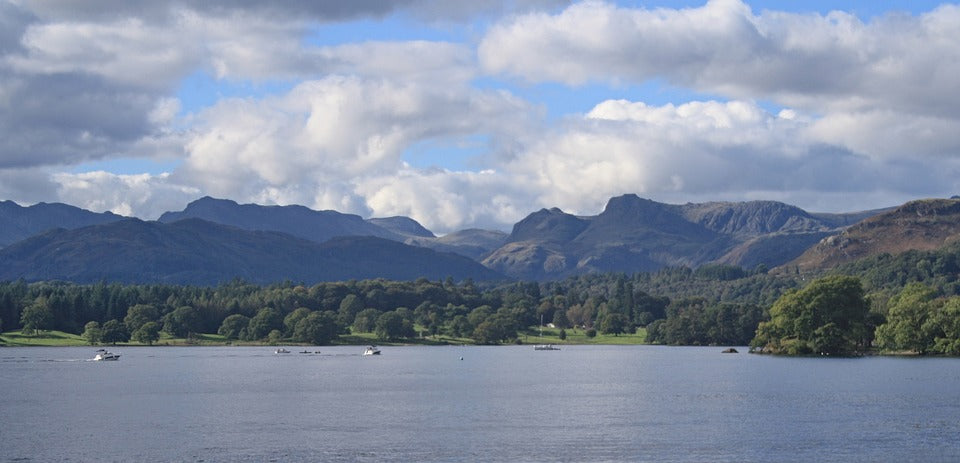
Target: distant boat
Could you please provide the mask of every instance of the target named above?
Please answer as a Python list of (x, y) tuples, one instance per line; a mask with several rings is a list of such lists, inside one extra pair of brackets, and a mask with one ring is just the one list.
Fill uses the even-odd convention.
[(560, 348), (555, 346), (551, 344), (539, 344), (535, 346), (535, 350), (560, 350)]
[[(560, 348), (555, 346), (552, 344), (535, 344), (535, 350), (560, 350)], [(539, 339), (542, 341), (543, 321), (543, 315), (541, 314)]]
[(283, 354), (290, 353), (290, 351), (284, 348), (279, 348), (275, 350), (275, 354)]
[(105, 349), (98, 349), (96, 355), (92, 360), (97, 361), (116, 361), (120, 359), (120, 354), (110, 352)]
[(375, 347), (377, 346), (369, 346), (363, 353), (362, 355), (365, 356), (375, 355), (379, 355), (381, 354), (380, 350)]

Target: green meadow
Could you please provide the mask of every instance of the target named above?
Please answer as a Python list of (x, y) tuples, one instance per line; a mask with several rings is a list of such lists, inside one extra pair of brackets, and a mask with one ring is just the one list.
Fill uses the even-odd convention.
[[(644, 344), (647, 333), (642, 328), (633, 334), (607, 335), (598, 333), (593, 337), (588, 337), (584, 329), (567, 329), (565, 341), (560, 339), (560, 329), (543, 328), (542, 338), (538, 329), (530, 329), (521, 333), (517, 340), (517, 344), (553, 344), (558, 346), (594, 344), (599, 345), (619, 345)], [(80, 336), (60, 331), (43, 331), (34, 335), (26, 335), (18, 331), (11, 331), (0, 334), (0, 346), (40, 346), (57, 347), (86, 346), (90, 344)], [(474, 340), (468, 337), (455, 337), (443, 335), (411, 338), (392, 342), (380, 340), (372, 333), (354, 333), (339, 336), (332, 344), (337, 345), (452, 345), (475, 344)], [(161, 346), (208, 346), (231, 345), (269, 345), (262, 342), (245, 342), (227, 339), (223, 336), (216, 334), (197, 334), (187, 338), (177, 338), (161, 331), (159, 340), (152, 345)], [(131, 341), (117, 344), (125, 346), (145, 345)], [(280, 341), (279, 344), (290, 345), (299, 344)]]

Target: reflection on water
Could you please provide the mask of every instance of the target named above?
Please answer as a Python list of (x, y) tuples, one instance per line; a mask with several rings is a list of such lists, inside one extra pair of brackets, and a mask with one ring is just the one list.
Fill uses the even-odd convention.
[(289, 348), (290, 354), (276, 354), (268, 347), (127, 347), (114, 349), (123, 356), (116, 362), (91, 362), (93, 348), (0, 348), (0, 405), (5, 423), (0, 428), (0, 461), (707, 461), (960, 461), (960, 448), (953, 443), (960, 432), (960, 359), (874, 358), (851, 359), (781, 358), (743, 354), (720, 354), (720, 348), (673, 348), (649, 346), (566, 346), (560, 351), (534, 351), (532, 346), (486, 347), (386, 347), (381, 356), (361, 356), (364, 347)]

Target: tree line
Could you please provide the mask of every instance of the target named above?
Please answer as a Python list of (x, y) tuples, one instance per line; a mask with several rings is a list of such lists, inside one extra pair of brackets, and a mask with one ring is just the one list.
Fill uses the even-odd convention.
[(218, 333), (227, 338), (245, 341), (292, 341), (325, 345), (349, 333), (371, 333), (387, 341), (422, 336), (445, 336), (489, 344), (511, 342), (542, 322), (564, 329), (574, 327), (616, 335), (646, 327), (648, 343), (690, 345), (751, 345), (759, 351), (788, 354), (852, 354), (877, 348), (888, 351), (960, 355), (958, 310), (960, 291), (960, 244), (934, 251), (911, 251), (897, 256), (880, 255), (840, 267), (825, 275), (769, 274), (761, 267), (748, 271), (735, 266), (671, 267), (656, 272), (588, 274), (550, 282), (519, 282), (493, 286), (464, 281), (418, 279), (413, 281), (364, 280), (306, 285), (287, 282), (262, 287), (237, 280), (213, 287), (165, 285), (75, 284), (60, 282), (0, 282), (0, 329), (58, 330), (85, 335), (90, 342), (156, 342), (161, 331), (180, 338), (199, 333)]
[(637, 288), (622, 274), (582, 285), (574, 279), (564, 283), (517, 282), (505, 285), (482, 287), (469, 280), (463, 282), (418, 280), (410, 282), (375, 280), (323, 283), (310, 286), (289, 282), (262, 287), (237, 280), (215, 287), (107, 284), (83, 285), (59, 282), (26, 283), (22, 281), (0, 283), (0, 320), (8, 320), (7, 330), (19, 328), (26, 333), (53, 329), (82, 335), (92, 342), (156, 342), (161, 331), (180, 338), (202, 333), (218, 333), (229, 339), (248, 341), (290, 341), (325, 344), (349, 333), (373, 333), (380, 339), (393, 340), (425, 335), (471, 338), (478, 343), (512, 342), (523, 332), (543, 321), (561, 328), (581, 327), (615, 335), (630, 332), (664, 315), (670, 299), (652, 296)]

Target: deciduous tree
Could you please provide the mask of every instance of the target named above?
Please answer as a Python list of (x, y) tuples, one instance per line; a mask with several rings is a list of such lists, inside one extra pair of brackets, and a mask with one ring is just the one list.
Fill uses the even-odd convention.
[(368, 308), (359, 312), (353, 322), (352, 326), (356, 332), (365, 333), (373, 332), (376, 327), (376, 322), (381, 313), (379, 310), (372, 308)]
[(249, 324), (250, 319), (244, 315), (238, 314), (234, 314), (225, 318), (218, 330), (218, 333), (228, 339), (233, 340), (242, 338)]
[(160, 323), (153, 321), (149, 321), (140, 326), (137, 330), (132, 333), (131, 338), (134, 341), (150, 345), (159, 340), (159, 333), (161, 329)]
[(263, 308), (257, 312), (255, 316), (250, 319), (247, 330), (249, 340), (258, 340), (266, 338), (272, 330), (278, 329), (282, 327), (282, 319), (280, 314), (272, 308)]
[(869, 306), (859, 279), (848, 276), (829, 276), (814, 281), (801, 290), (789, 291), (777, 300), (770, 311), (771, 321), (760, 323), (752, 345), (765, 352), (794, 355), (811, 354), (844, 355), (863, 350), (869, 343), (873, 328), (869, 312)]
[(159, 320), (159, 312), (155, 306), (148, 304), (136, 304), (129, 308), (126, 315), (123, 320), (128, 332), (133, 333), (146, 323)]
[(374, 331), (378, 339), (385, 340), (391, 340), (414, 336), (413, 324), (408, 320), (406, 320), (394, 311), (381, 314), (377, 319)]
[(914, 283), (907, 286), (890, 300), (886, 322), (876, 329), (876, 340), (879, 347), (886, 350), (899, 351), (912, 351), (923, 355), (933, 346), (935, 333), (931, 330), (932, 326), (927, 324), (928, 318), (932, 315), (936, 293), (931, 287), (918, 283)]
[(312, 312), (298, 322), (294, 330), (294, 339), (299, 342), (307, 342), (316, 345), (323, 345), (328, 344), (337, 337), (339, 328), (336, 315), (331, 311), (326, 311), (322, 312)]
[(50, 308), (46, 297), (39, 296), (28, 306), (23, 311), (21, 315), (20, 320), (22, 327), (22, 333), (26, 335), (35, 335), (40, 331), (48, 328), (53, 321), (53, 314)]
[(609, 334), (618, 335), (624, 333), (628, 322), (625, 316), (619, 313), (610, 313), (603, 317), (601, 324), (600, 329), (603, 334)]
[(82, 336), (89, 344), (93, 345), (97, 344), (101, 342), (102, 334), (102, 330), (100, 324), (96, 321), (91, 321), (86, 323)]
[(182, 306), (169, 313), (163, 317), (163, 331), (164, 331), (176, 337), (186, 337), (191, 333), (198, 333), (201, 320), (199, 312), (191, 306)]
[(119, 342), (126, 342), (131, 338), (124, 324), (118, 320), (113, 319), (103, 323), (102, 330), (101, 341), (105, 343), (115, 344)]

